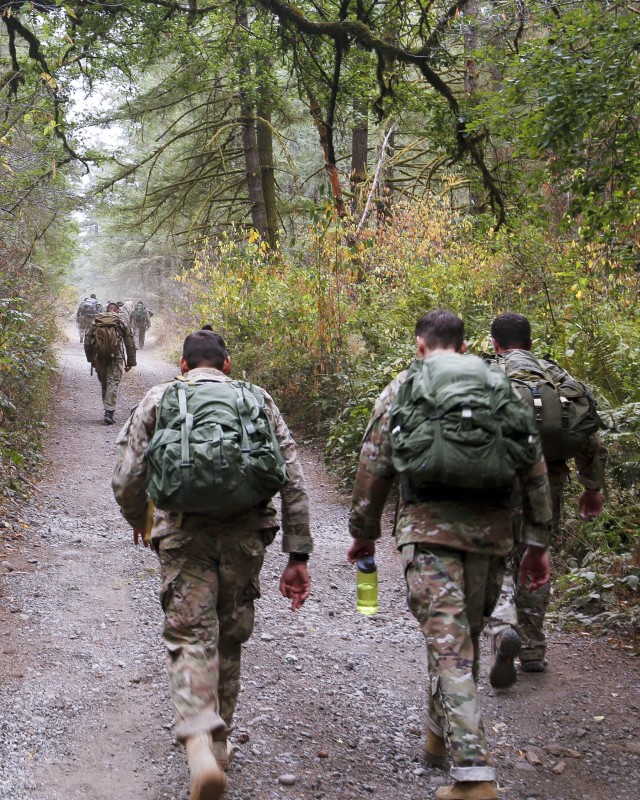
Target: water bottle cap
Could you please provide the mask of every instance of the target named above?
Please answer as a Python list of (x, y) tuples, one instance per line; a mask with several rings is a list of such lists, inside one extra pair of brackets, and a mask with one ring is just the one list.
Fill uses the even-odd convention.
[(377, 566), (373, 555), (367, 555), (358, 559), (357, 564), (358, 570), (364, 573), (372, 573), (377, 570)]

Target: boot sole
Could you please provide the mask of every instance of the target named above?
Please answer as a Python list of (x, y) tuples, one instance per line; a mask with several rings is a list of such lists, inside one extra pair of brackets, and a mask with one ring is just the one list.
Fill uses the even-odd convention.
[(521, 663), (521, 668), (523, 672), (534, 673), (543, 673), (546, 669), (546, 664), (541, 661), (531, 661), (527, 662)]
[(436, 797), (440, 800), (497, 800), (498, 796), (495, 791), (477, 792), (472, 789), (468, 791), (460, 792), (456, 791), (453, 787), (442, 787), (436, 791)]
[(506, 630), (501, 636), (495, 660), (489, 675), (490, 685), (494, 688), (509, 688), (517, 681), (517, 673), (514, 664), (514, 660), (517, 656), (522, 646), (522, 641), (518, 633), (513, 630)]

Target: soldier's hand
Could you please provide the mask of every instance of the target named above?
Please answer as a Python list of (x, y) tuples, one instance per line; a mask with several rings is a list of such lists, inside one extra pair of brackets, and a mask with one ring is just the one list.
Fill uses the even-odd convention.
[(601, 490), (591, 490), (585, 489), (580, 496), (578, 500), (578, 505), (579, 515), (581, 519), (587, 521), (595, 519), (599, 516), (602, 511), (603, 503), (603, 496)]
[(287, 564), (283, 572), (280, 582), (280, 591), (283, 596), (291, 600), (291, 610), (294, 611), (301, 607), (310, 594), (310, 580), (306, 562), (295, 562), (290, 560)]
[(351, 564), (355, 564), (359, 558), (369, 555), (374, 556), (375, 554), (375, 541), (367, 540), (354, 539), (348, 551), (347, 556), (348, 559)]
[(145, 529), (139, 529), (133, 528), (133, 541), (136, 546), (141, 542), (145, 548), (150, 546), (150, 542), (145, 539)]
[(124, 370), (125, 372), (129, 372), (132, 368), (131, 366), (125, 366)]
[(520, 585), (532, 592), (548, 583), (550, 579), (550, 565), (548, 553), (546, 548), (530, 545), (526, 549), (523, 555), (520, 566)]

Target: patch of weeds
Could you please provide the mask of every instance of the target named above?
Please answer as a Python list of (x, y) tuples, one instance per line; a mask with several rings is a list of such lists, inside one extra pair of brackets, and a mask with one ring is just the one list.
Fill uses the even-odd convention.
[(560, 626), (564, 628), (578, 628), (619, 637), (620, 646), (640, 656), (640, 609), (638, 602), (640, 591), (640, 559), (633, 553), (617, 554), (604, 550), (594, 550), (583, 558), (581, 564), (573, 563), (554, 580), (554, 596), (553, 605)]

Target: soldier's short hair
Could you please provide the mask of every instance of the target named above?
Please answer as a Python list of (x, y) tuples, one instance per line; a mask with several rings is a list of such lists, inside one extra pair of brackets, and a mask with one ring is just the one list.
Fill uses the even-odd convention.
[(491, 327), (491, 334), (501, 348), (508, 349), (530, 349), (531, 345), (531, 327), (529, 321), (524, 315), (513, 312), (506, 312), (496, 317), (493, 321)]
[(199, 330), (187, 336), (184, 341), (182, 354), (190, 370), (199, 367), (212, 367), (222, 370), (225, 360), (229, 355), (223, 337), (216, 332), (205, 330)]
[(461, 349), (464, 339), (464, 323), (457, 315), (450, 311), (442, 309), (437, 309), (427, 313), (417, 321), (415, 335), (421, 339), (430, 350), (440, 347), (445, 348), (454, 347), (457, 352)]

